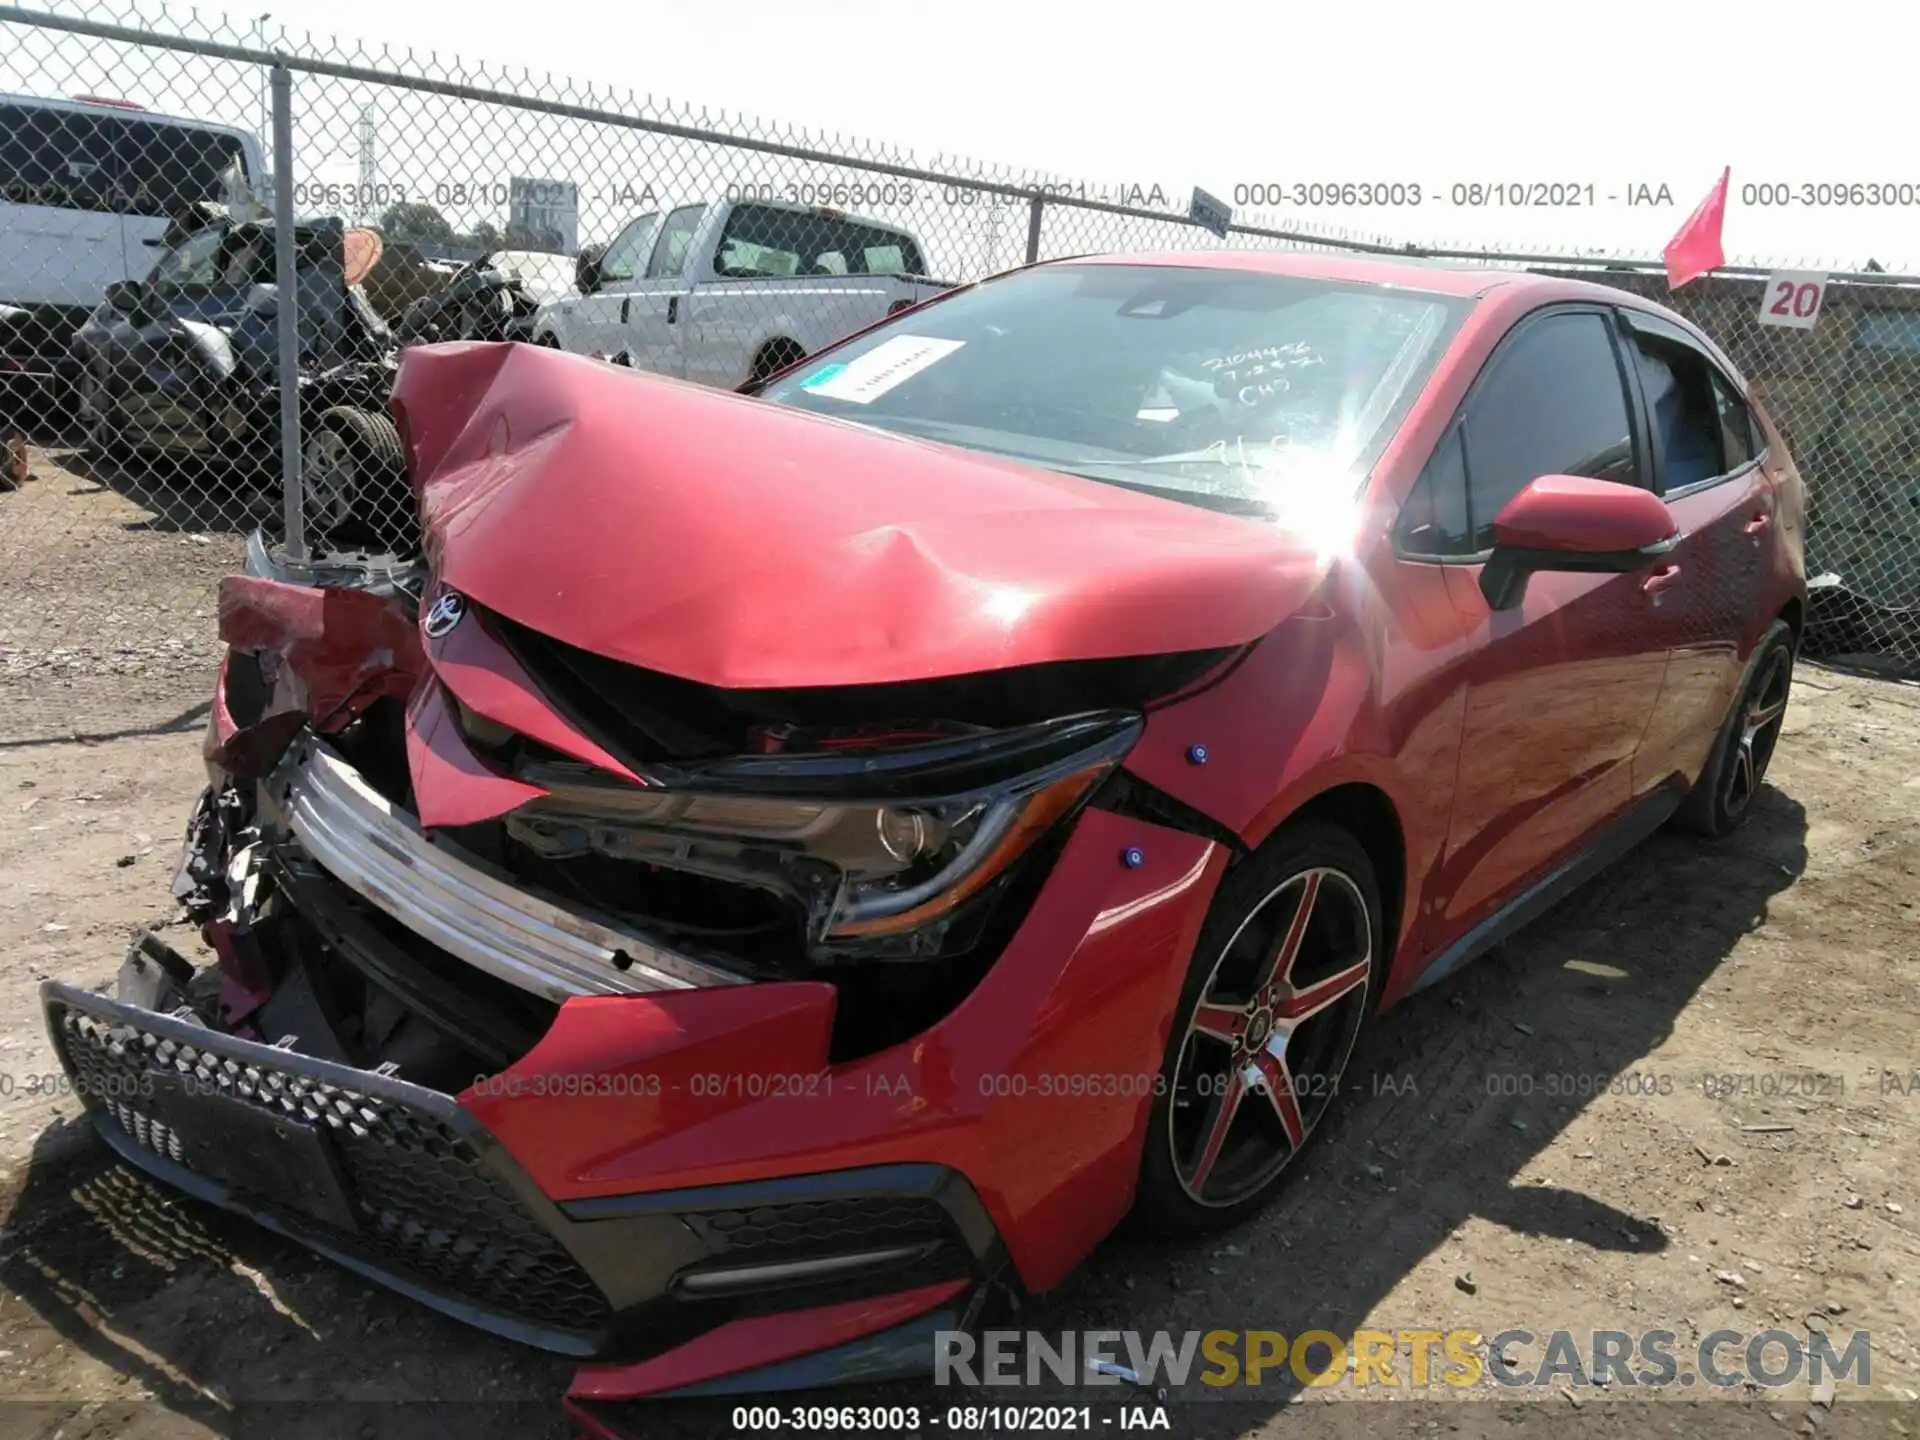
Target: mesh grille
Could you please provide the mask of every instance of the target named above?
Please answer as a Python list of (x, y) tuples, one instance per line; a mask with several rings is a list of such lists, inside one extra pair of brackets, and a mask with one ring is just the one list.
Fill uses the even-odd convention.
[[(289, 1214), (290, 1227), (362, 1256), (404, 1278), (499, 1315), (572, 1333), (594, 1329), (609, 1316), (607, 1302), (576, 1262), (520, 1205), (487, 1167), (477, 1148), (440, 1119), (389, 1098), (361, 1094), (296, 1070), (241, 1060), (68, 1008), (58, 1012), (58, 1037), (78, 1089), (95, 1098), (132, 1141), (163, 1159), (194, 1168), (195, 1139), (189, 1119), (156, 1115), (150, 1077), (171, 1074), (185, 1083), (185, 1095), (225, 1098), (324, 1131), (338, 1157), (358, 1230), (338, 1230)], [(278, 1215), (288, 1210), (287, 1195), (257, 1194), (246, 1197)]]
[(952, 1234), (946, 1214), (933, 1200), (917, 1198), (844, 1198), (711, 1212), (688, 1217), (713, 1250), (732, 1259), (773, 1260), (786, 1257), (876, 1248), (920, 1240), (943, 1240)]

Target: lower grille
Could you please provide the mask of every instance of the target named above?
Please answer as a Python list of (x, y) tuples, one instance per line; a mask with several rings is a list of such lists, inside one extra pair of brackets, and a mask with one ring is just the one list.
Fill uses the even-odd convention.
[[(45, 991), (52, 1038), (78, 1091), (128, 1157), (161, 1171), (174, 1166), (220, 1193), (205, 1197), (246, 1210), (373, 1273), (478, 1313), (466, 1317), (495, 1329), (531, 1327), (535, 1343), (586, 1352), (611, 1315), (608, 1301), (577, 1261), (532, 1212), (547, 1203), (529, 1185), (515, 1186), (511, 1166), (485, 1129), (447, 1096), (250, 1042), (54, 984)], [(553, 1343), (556, 1335), (578, 1337), (574, 1344)]]
[(939, 1242), (955, 1237), (946, 1212), (932, 1199), (912, 1197), (847, 1197), (690, 1214), (686, 1217), (717, 1256), (735, 1260), (769, 1261), (826, 1252), (854, 1251), (919, 1242)]

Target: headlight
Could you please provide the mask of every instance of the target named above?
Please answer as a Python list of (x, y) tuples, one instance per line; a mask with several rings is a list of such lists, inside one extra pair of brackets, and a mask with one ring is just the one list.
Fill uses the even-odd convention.
[(912, 954), (936, 951), (946, 922), (1008, 874), (1039, 841), (1072, 815), (1131, 747), (1141, 728), (1137, 715), (1111, 713), (906, 746), (747, 757), (649, 775), (650, 788), (614, 784), (587, 767), (559, 764), (528, 766), (520, 775), (549, 793), (506, 817), (509, 836), (553, 860), (594, 854), (752, 884), (784, 894), (806, 911), (809, 942), (831, 948)]

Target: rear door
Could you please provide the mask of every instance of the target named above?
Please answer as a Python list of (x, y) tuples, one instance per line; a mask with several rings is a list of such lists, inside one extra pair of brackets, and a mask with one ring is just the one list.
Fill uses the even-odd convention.
[(1660, 688), (1666, 661), (1665, 643), (1649, 627), (1645, 575), (1538, 573), (1531, 578), (1520, 608), (1494, 612), (1478, 586), (1496, 513), (1532, 479), (1565, 473), (1639, 484), (1645, 446), (1634, 425), (1622, 353), (1614, 340), (1609, 312), (1595, 306), (1562, 306), (1523, 317), (1494, 351), (1409, 500), (1397, 539), (1402, 558), (1449, 564), (1449, 591), (1469, 641), (1463, 676), (1467, 691), (1455, 802), (1439, 894), (1436, 939), (1454, 939), (1573, 854), (1628, 808), (1632, 797), (1633, 760)]
[(1645, 793), (1673, 779), (1690, 784), (1704, 766), (1766, 617), (1759, 602), (1771, 532), (1779, 523), (1773, 488), (1758, 462), (1757, 427), (1739, 385), (1690, 333), (1658, 316), (1623, 307), (1620, 320), (1651, 445), (1651, 479), (1676, 520), (1682, 540), (1669, 560), (1673, 580), (1656, 595), (1650, 616), (1672, 658), (1636, 767), (1635, 790)]

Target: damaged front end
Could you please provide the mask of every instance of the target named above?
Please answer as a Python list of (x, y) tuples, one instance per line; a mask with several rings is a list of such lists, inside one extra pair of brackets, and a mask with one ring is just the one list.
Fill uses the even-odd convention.
[[(885, 658), (773, 668), (740, 635), (761, 614), (683, 602), (695, 619), (646, 633), (732, 657), (743, 673), (716, 680), (578, 643), (605, 615), (583, 546), (569, 568), (531, 570), (521, 603), (498, 605), (452, 583), (486, 545), (479, 506), (530, 483), (497, 431), (462, 420), (475, 449), (463, 494), (424, 497), (426, 560), (288, 566), (255, 537), (245, 571), (220, 587), (223, 660), (204, 746), (210, 784), (193, 814), (174, 890), (216, 959), (201, 970), (149, 935), (127, 957), (116, 1000), (51, 983), (44, 990), (54, 1043), (110, 1142), (132, 1161), (475, 1325), (597, 1361), (575, 1392), (601, 1401), (683, 1389), (753, 1366), (767, 1386), (826, 1383), (926, 1364), (932, 1330), (975, 1321), (990, 1296), (1054, 1285), (1129, 1207), (1152, 1078), (1195, 936), (1234, 839), (1122, 769), (1152, 710), (1230, 666), (1246, 636), (1117, 656), (1079, 578), (1055, 629), (1025, 645), (915, 629), (956, 656), (1000, 652), (998, 669), (929, 662), (874, 630)], [(518, 395), (573, 361), (515, 347), (445, 347), (465, 364), (540, 366)], [(1049, 1107), (1025, 1077), (1112, 1076)], [(448, 441), (414, 409), (409, 462)], [(519, 435), (554, 471), (553, 426)], [(530, 623), (542, 596), (581, 624)]]
[[(121, 1153), (189, 1192), (229, 1206), (468, 1322), (567, 1354), (643, 1359), (761, 1313), (805, 1314), (911, 1294), (951, 1327), (1003, 1282), (1019, 1285), (1004, 1239), (964, 1164), (875, 1152), (888, 1127), (888, 1061), (955, 1013), (1006, 949), (1085, 809), (1101, 794), (1142, 725), (1137, 692), (1174, 683), (1210, 657), (813, 698), (736, 692), (661, 711), (639, 693), (679, 682), (626, 669), (624, 693), (563, 668), (558, 649), (475, 607), (437, 637), (416, 618), (438, 597), (421, 569), (346, 565), (290, 572), (256, 539), (246, 572), (222, 584), (223, 665), (204, 747), (211, 783), (193, 812), (174, 891), (218, 960), (200, 971), (152, 935), (135, 942), (114, 999), (49, 985), (53, 1038)], [(708, 1183), (715, 1156), (698, 1147), (647, 1179), (590, 1173), (613, 1151), (582, 1107), (613, 1105), (633, 1141), (665, 1144), (772, 1097), (814, 1106), (854, 1085), (850, 1145), (741, 1183)], [(1071, 697), (1119, 701), (1046, 721), (1028, 713)], [(948, 1123), (983, 1103), (947, 1074)], [(853, 722), (870, 699), (887, 714), (941, 718)], [(565, 1159), (543, 1152), (579, 1116)], [(924, 1315), (903, 1342), (922, 1360)]]
[[(217, 990), (194, 997), (211, 1024), (265, 1042), (295, 1035), (301, 1051), (454, 1092), (525, 1057), (569, 998), (814, 979), (837, 986), (830, 1060), (859, 1058), (918, 1033), (964, 998), (1020, 918), (1065, 833), (1141, 732), (1140, 710), (1117, 704), (1038, 721), (1025, 713), (1065, 682), (1083, 699), (1136, 700), (1128, 691), (1178, 681), (1175, 666), (1109, 665), (1103, 674), (980, 677), (973, 686), (877, 686), (856, 697), (711, 691), (576, 652), (467, 603), (456, 633), (416, 623), (425, 581), (419, 569), (347, 569), (291, 580), (256, 542), (248, 572), (222, 584), (221, 625), (228, 647), (205, 749), (213, 782), (195, 809), (174, 893), (221, 960)], [(862, 725), (848, 718), (866, 708), (912, 717)]]

